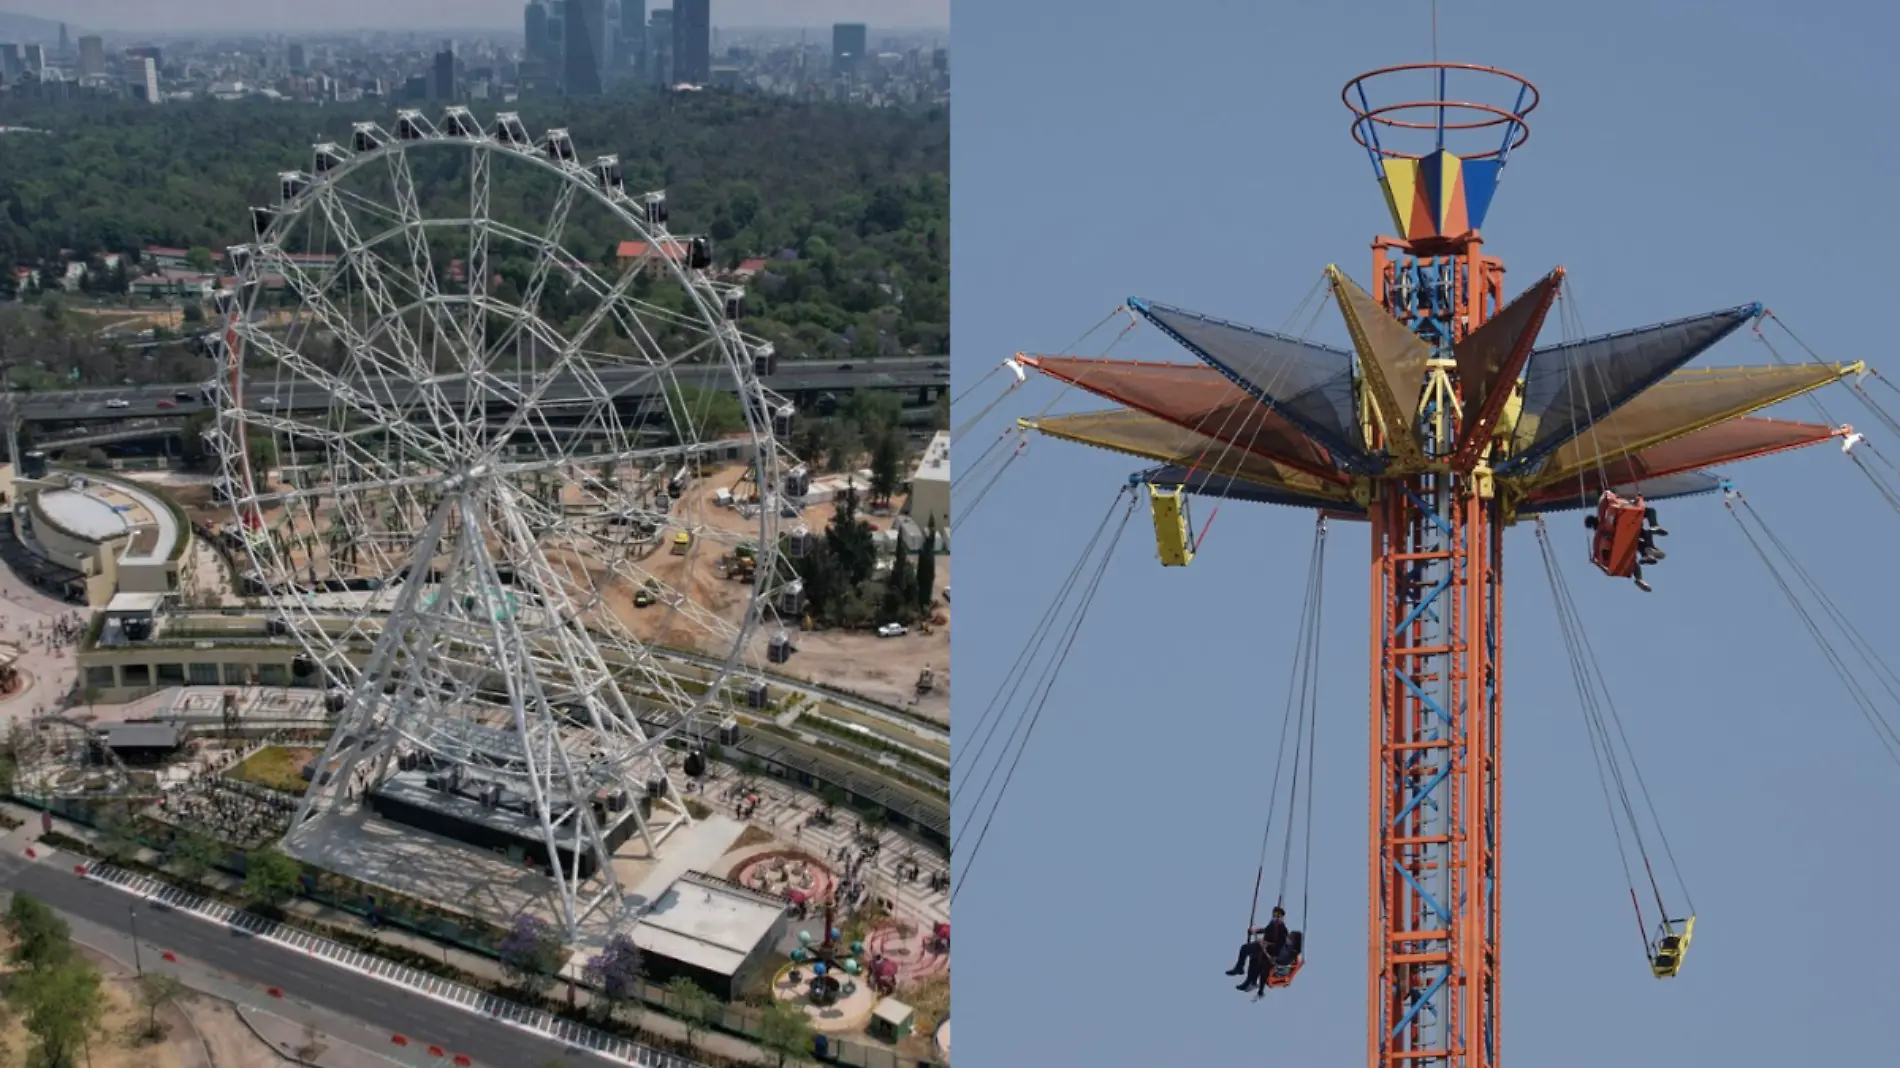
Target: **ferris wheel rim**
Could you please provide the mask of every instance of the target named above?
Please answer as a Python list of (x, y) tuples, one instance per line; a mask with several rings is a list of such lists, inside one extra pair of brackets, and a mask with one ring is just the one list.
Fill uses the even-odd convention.
[[(525, 161), (558, 178), (566, 189), (586, 194), (594, 204), (606, 209), (618, 224), (646, 243), (650, 257), (663, 261), (663, 275), (687, 294), (686, 318), (704, 328), (704, 339), (693, 349), (717, 354), (716, 359), (738, 387), (743, 401), (758, 391), (748, 339), (724, 319), (710, 294), (712, 282), (682, 266), (685, 242), (629, 208), (636, 201), (622, 190), (602, 189), (587, 167), (572, 161), (550, 160), (533, 147), (501, 142), (493, 138), (439, 134), (415, 139), (387, 138), (373, 149), (355, 152), (320, 175), (303, 175), (309, 183), (298, 195), (282, 205), (256, 243), (231, 247), (234, 265), (240, 252), (255, 252), (271, 246), (321, 209), (323, 197), (336, 192), (343, 181), (380, 160), (406, 155), (412, 149), (462, 149), (488, 153), (489, 157)], [(321, 664), (345, 653), (349, 643), (363, 636), (359, 628), (364, 612), (334, 641), (327, 629), (293, 623), (295, 615), (313, 615), (305, 598), (269, 595), (274, 607), (285, 616), (286, 627), (306, 655)], [(719, 660), (717, 684), (746, 675), (747, 649), (765, 624), (771, 597), (766, 583), (761, 582), (749, 597), (736, 629)], [(769, 418), (742, 402), (745, 425), (741, 448), (762, 471), (776, 471), (779, 449)], [(240, 277), (240, 287), (250, 289), (248, 299), (235, 303), (232, 333), (245, 340), (264, 332), (253, 317), (262, 287), (243, 284), (255, 281), (255, 260), (250, 256), (252, 278)], [(713, 686), (698, 700), (674, 710), (680, 713), (674, 725), (649, 736), (649, 745), (661, 744), (717, 705), (717, 686)], [(432, 220), (426, 211), (417, 219), (406, 219), (366, 242), (360, 238), (349, 245), (349, 252), (374, 254), (385, 242), (420, 229), (426, 231)], [(242, 422), (253, 422), (258, 413), (245, 404), (241, 374), (228, 385), (232, 411)], [(760, 508), (759, 538), (761, 555), (777, 553), (770, 534), (775, 525), (776, 509)], [(541, 233), (522, 243), (537, 245), (543, 253), (567, 253), (565, 242)], [(267, 550), (274, 570), (295, 576), (295, 563), (273, 549)], [(248, 454), (239, 456), (250, 503), (258, 499)], [(467, 224), (479, 221), (488, 232), (509, 238), (511, 228), (487, 218), (459, 220)], [(247, 539), (245, 550), (251, 564), (261, 573), (267, 566), (254, 539)], [(439, 293), (434, 300), (439, 304), (454, 300), (496, 302), (486, 294), (476, 297)], [(539, 314), (521, 305), (511, 307), (516, 319), (546, 324)], [(569, 254), (592, 282), (607, 282), (587, 262)], [(236, 372), (243, 350), (234, 344), (229, 353)], [(650, 374), (664, 374), (673, 364), (646, 365)], [(628, 634), (623, 637), (641, 650), (650, 645)], [(599, 300), (610, 300), (590, 284), (585, 288)], [(424, 293), (411, 307), (431, 303)], [(295, 424), (272, 412), (268, 419)], [(652, 256), (654, 249), (666, 249), (665, 255)]]

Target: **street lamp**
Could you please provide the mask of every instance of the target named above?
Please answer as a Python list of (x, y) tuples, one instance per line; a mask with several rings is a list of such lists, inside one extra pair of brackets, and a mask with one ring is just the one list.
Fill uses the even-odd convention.
[(128, 913), (131, 923), (132, 946), (135, 960), (135, 970), (138, 976), (142, 979), (142, 960), (139, 947), (139, 942), (136, 925), (136, 918), (137, 914), (135, 904), (128, 903)]

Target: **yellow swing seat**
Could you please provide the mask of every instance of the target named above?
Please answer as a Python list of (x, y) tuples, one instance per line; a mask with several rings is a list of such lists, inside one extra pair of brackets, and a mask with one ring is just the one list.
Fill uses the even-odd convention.
[(1185, 566), (1193, 559), (1194, 551), (1184, 487), (1166, 488), (1150, 483), (1151, 514), (1154, 524), (1158, 555), (1163, 566)]
[(1653, 974), (1659, 979), (1675, 977), (1679, 972), (1690, 945), (1695, 923), (1695, 916), (1680, 920), (1664, 920), (1659, 930), (1659, 935), (1653, 947), (1650, 961)]

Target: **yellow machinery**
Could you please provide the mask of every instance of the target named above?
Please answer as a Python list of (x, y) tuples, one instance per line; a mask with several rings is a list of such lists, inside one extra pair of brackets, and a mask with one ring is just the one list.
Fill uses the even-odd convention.
[(1151, 512), (1155, 529), (1158, 554), (1163, 566), (1185, 566), (1193, 559), (1194, 550), (1184, 487), (1165, 488), (1150, 483)]
[(1690, 944), (1695, 922), (1695, 916), (1680, 920), (1663, 920), (1651, 959), (1652, 972), (1658, 978), (1669, 978), (1678, 975)]
[(681, 530), (676, 533), (673, 540), (672, 553), (676, 555), (684, 555), (692, 545), (692, 536), (689, 531)]

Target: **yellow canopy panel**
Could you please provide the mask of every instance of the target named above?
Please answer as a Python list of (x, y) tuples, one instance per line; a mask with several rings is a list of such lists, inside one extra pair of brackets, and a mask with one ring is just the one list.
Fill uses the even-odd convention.
[(1385, 433), (1385, 447), (1403, 461), (1417, 461), (1423, 454), (1412, 422), (1420, 404), (1433, 349), (1335, 266), (1329, 266), (1326, 273), (1358, 354), (1362, 377), (1371, 389)]
[(1107, 411), (1047, 417), (1022, 424), (1049, 436), (1164, 463), (1181, 465), (1210, 475), (1224, 476), (1264, 486), (1332, 500), (1349, 500), (1347, 488), (1264, 458), (1224, 442), (1137, 411), (1120, 409)]
[(1807, 393), (1861, 370), (1862, 364), (1812, 364), (1688, 369), (1675, 371), (1558, 448), (1534, 482), (1539, 485), (1575, 477), (1580, 470), (1598, 467)]

